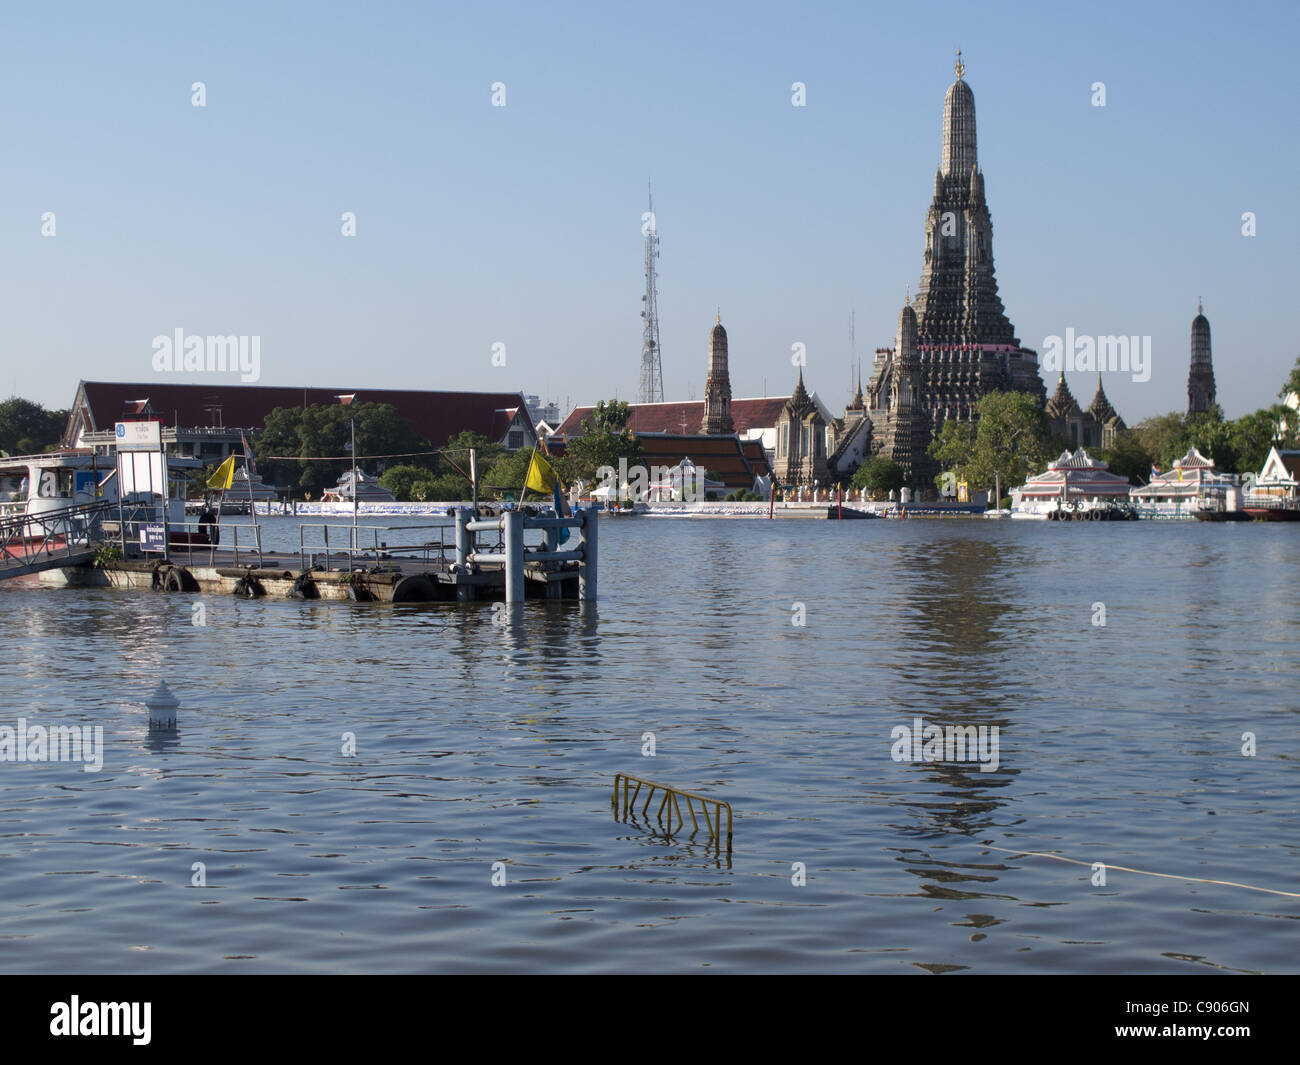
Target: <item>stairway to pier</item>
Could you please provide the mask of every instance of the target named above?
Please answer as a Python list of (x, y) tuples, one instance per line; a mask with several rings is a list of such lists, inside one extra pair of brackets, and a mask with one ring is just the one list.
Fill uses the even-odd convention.
[(97, 501), (35, 515), (23, 514), (0, 519), (0, 580), (24, 576), (46, 570), (87, 564), (93, 559), (103, 540), (103, 521), (113, 508), (113, 503)]

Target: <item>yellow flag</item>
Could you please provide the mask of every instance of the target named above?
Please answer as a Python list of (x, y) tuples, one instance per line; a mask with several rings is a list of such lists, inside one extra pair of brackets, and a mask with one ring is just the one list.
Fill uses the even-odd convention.
[(232, 486), (235, 467), (235, 456), (231, 455), (221, 464), (207, 483), (208, 489), (216, 489), (227, 490)]
[(525, 481), (525, 487), (541, 493), (547, 493), (551, 492), (558, 476), (550, 463), (534, 450), (530, 463)]

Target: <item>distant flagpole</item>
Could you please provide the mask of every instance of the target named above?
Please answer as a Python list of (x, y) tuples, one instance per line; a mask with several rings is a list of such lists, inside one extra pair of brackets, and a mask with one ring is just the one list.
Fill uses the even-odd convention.
[(252, 487), (252, 472), (253, 464), (250, 445), (243, 431), (241, 430), (241, 440), (244, 452), (246, 481), (248, 488), (248, 494), (250, 505), (250, 513), (255, 530), (255, 537), (259, 558), (259, 565), (262, 560), (262, 550), (260, 536), (260, 528), (258, 524)]

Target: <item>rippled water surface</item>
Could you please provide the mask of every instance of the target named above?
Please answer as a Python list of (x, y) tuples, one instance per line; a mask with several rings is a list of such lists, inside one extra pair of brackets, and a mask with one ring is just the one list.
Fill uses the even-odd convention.
[[(1153, 523), (1074, 525), (972, 521), (777, 522), (632, 519), (602, 524), (599, 607), (531, 602), (497, 626), (490, 606), (306, 603), (0, 584), (1, 724), (99, 724), (106, 734), (103, 771), (86, 774), (79, 764), (0, 762), (0, 972), (655, 971), (1293, 972), (1300, 968), (1300, 898), (1108, 869), (1100, 886), (1091, 863), (1299, 892), (1300, 527)], [(721, 797), (735, 809), (733, 850), (615, 820), (609, 797), (618, 771)], [(1000, 764), (895, 762), (891, 730), (918, 717), (939, 724), (998, 726)], [(161, 675), (181, 700), (177, 736), (150, 735), (143, 700)], [(296, 524), (274, 519), (270, 539), (297, 545)], [(192, 625), (194, 601), (205, 602), (207, 626)], [(191, 886), (196, 862), (206, 866), (206, 887)], [(643, 733), (654, 733), (655, 757), (643, 757)], [(505, 886), (493, 886), (493, 862), (504, 862)], [(1257, 754), (1242, 755), (1244, 732), (1254, 733)], [(355, 734), (356, 755), (342, 754), (343, 733)]]

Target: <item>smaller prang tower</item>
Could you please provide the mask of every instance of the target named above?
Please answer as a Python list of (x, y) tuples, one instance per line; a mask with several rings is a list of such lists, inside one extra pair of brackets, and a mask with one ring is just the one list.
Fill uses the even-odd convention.
[(1203, 313), (1202, 302), (1198, 298), (1198, 314), (1192, 321), (1190, 364), (1188, 383), (1188, 415), (1208, 413), (1214, 408), (1216, 391), (1212, 362), (1210, 325)]
[(729, 435), (735, 432), (731, 411), (731, 392), (728, 363), (728, 337), (725, 329), (721, 324), (719, 310), (716, 323), (710, 334), (708, 368), (704, 401), (704, 416), (699, 430), (702, 434), (717, 435)]
[(888, 401), (888, 415), (880, 453), (905, 469), (907, 485), (919, 488), (925, 486), (932, 477), (936, 465), (926, 452), (931, 437), (929, 416), (919, 402), (917, 385), (921, 375), (918, 353), (918, 320), (909, 296), (899, 314), (893, 368)]

